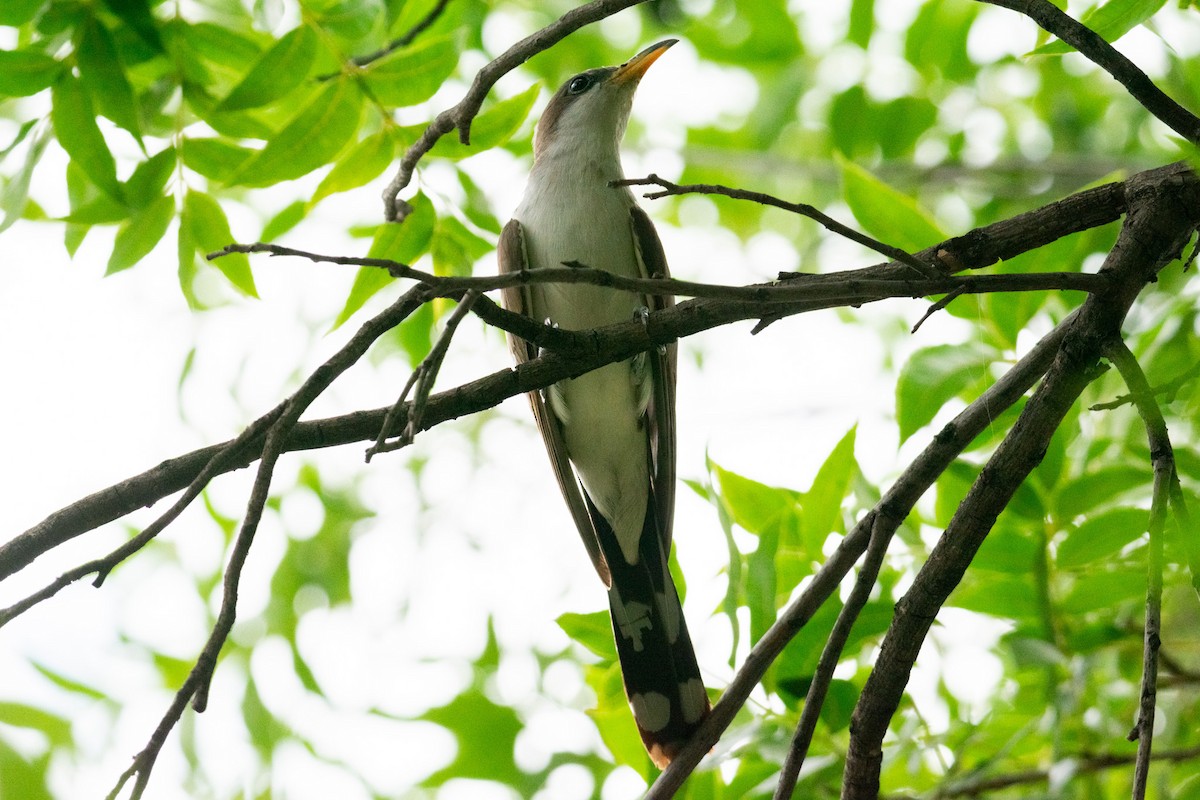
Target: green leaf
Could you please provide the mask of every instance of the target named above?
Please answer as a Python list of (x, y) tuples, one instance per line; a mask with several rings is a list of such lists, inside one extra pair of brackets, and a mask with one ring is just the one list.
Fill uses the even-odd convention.
[(1113, 571), (1084, 574), (1078, 577), (1074, 586), (1060, 606), (1063, 612), (1076, 614), (1102, 610), (1107, 614), (1117, 613), (1117, 607), (1120, 603), (1140, 597), (1144, 594), (1146, 585), (1146, 575), (1140, 570), (1111, 570)]
[(36, 94), (53, 85), (63, 71), (62, 63), (44, 53), (28, 50), (0, 50), (0, 96), (28, 96)]
[(93, 100), (97, 111), (131, 134), (141, 143), (141, 127), (139, 110), (133, 89), (127, 77), (112, 34), (96, 17), (92, 16), (81, 26), (76, 47), (76, 56), (81, 78), (86, 89)]
[[(778, 684), (785, 699), (789, 693), (796, 702), (806, 694), (826, 641), (843, 606), (836, 596), (824, 603), (821, 607), (790, 642), (779, 657), (775, 671)], [(852, 628), (843, 652), (849, 659), (863, 644), (886, 631), (894, 616), (892, 603), (880, 600), (867, 602)]]
[(454, 159), (462, 159), (507, 142), (516, 132), (528, 116), (539, 94), (539, 87), (534, 85), (518, 95), (496, 103), (490, 109), (476, 117), (471, 126), (471, 145), (463, 145), (456, 137), (449, 135), (441, 137), (431, 151), (431, 155)]
[(146, 207), (121, 225), (116, 234), (113, 250), (107, 265), (106, 275), (110, 275), (133, 266), (150, 253), (166, 232), (168, 226), (175, 214), (175, 205), (173, 197), (163, 196)]
[(957, 396), (971, 383), (987, 377), (988, 367), (994, 358), (994, 354), (977, 346), (967, 345), (938, 345), (917, 351), (910, 357), (901, 370), (896, 389), (896, 411), (901, 443), (905, 441), (917, 431), (931, 421), (946, 402)]
[[(383, 258), (409, 265), (425, 252), (431, 240), (436, 218), (432, 203), (422, 194), (418, 194), (411, 202), (414, 211), (401, 223), (385, 223), (378, 228), (368, 253), (370, 258)], [(334, 327), (340, 326), (362, 307), (368, 299), (394, 281), (386, 270), (370, 267), (364, 267), (359, 269), (345, 305), (335, 320)]]
[(839, 679), (833, 679), (829, 685), (825, 701), (821, 708), (820, 717), (833, 733), (846, 729), (849, 725), (854, 708), (858, 700), (859, 690), (851, 681)]
[(617, 763), (628, 766), (646, 776), (652, 768), (638, 733), (632, 714), (625, 696), (619, 663), (613, 662), (605, 667), (589, 666), (585, 673), (585, 680), (597, 698), (597, 707), (586, 712), (595, 724), (602, 740)]
[(857, 427), (852, 427), (835, 446), (819, 470), (809, 491), (803, 494), (804, 524), (805, 542), (810, 553), (819, 553), (828, 535), (840, 529), (841, 504), (848, 492), (851, 478), (857, 466), (854, 454)]
[(183, 141), (182, 156), (184, 164), (189, 168), (205, 177), (218, 182), (227, 182), (239, 167), (255, 155), (255, 151), (248, 148), (241, 147), (219, 138), (190, 138)]
[(362, 96), (350, 80), (333, 80), (324, 90), (260, 151), (246, 163), (240, 166), (228, 180), (231, 185), (261, 187), (300, 177), (324, 165), (333, 159), (357, 130), (362, 108)]
[[(74, 161), (69, 161), (66, 170), (66, 184), (69, 206), (73, 213), (101, 193), (86, 179), (81, 168)], [(64, 236), (64, 243), (68, 253), (72, 258), (90, 230), (90, 226), (85, 224), (67, 224)], [(108, 202), (117, 205), (110, 200), (103, 198)]]
[(1138, 467), (1113, 463), (1082, 475), (1061, 488), (1054, 503), (1056, 516), (1064, 520), (1068, 520), (1102, 506), (1120, 501), (1132, 492), (1145, 491), (1150, 487), (1152, 476), (1148, 465)]
[(0, 25), (18, 27), (30, 21), (45, 4), (47, 0), (5, 0), (0, 6)]
[(24, 213), (29, 200), (28, 195), (33, 173), (43, 154), (50, 139), (48, 127), (42, 127), (29, 144), (25, 158), (20, 169), (13, 174), (0, 192), (0, 211), (3, 211), (3, 219), (0, 223), (0, 232), (4, 231), (16, 222)]
[(115, 14), (119, 17), (148, 44), (157, 51), (163, 51), (164, 47), (158, 31), (158, 24), (151, 13), (150, 6), (148, 0), (103, 0), (104, 4)]
[(746, 567), (746, 595), (751, 617), (751, 636), (756, 642), (775, 619), (778, 602), (777, 592), (778, 580), (777, 556), (783, 555), (782, 561), (788, 577), (797, 580), (808, 572), (813, 553), (805, 553), (801, 547), (803, 524), (799, 493), (788, 489), (772, 487), (739, 475), (710, 462), (710, 466), (721, 501), (735, 523), (759, 537), (758, 547), (748, 557)]
[(391, 338), (407, 356), (408, 362), (414, 368), (429, 354), (433, 346), (434, 327), (438, 317), (435, 303), (426, 303), (412, 314), (393, 331)]
[(196, 293), (194, 285), (197, 273), (196, 262), (198, 247), (190, 232), (189, 219), (187, 215), (186, 205), (180, 218), (180, 223), (177, 228), (177, 245), (178, 275), (180, 287), (189, 307), (194, 310), (201, 309), (205, 306)]
[(979, 69), (968, 56), (967, 40), (978, 12), (979, 3), (963, 3), (956, 0), (926, 0), (905, 35), (905, 59), (917, 70), (932, 80), (943, 78), (955, 81), (970, 82)]
[(39, 121), (38, 119), (30, 119), (23, 123), (18, 130), (12, 141), (0, 151), (0, 160), (4, 159), (14, 150), (15, 150)]
[[(225, 213), (216, 200), (201, 191), (189, 190), (185, 198), (180, 226), (185, 229), (194, 249), (203, 255), (220, 249), (234, 241)], [(258, 297), (247, 255), (242, 253), (233, 253), (216, 259), (212, 262), (234, 286), (248, 296)], [(181, 269), (183, 266), (183, 256), (181, 252)]]
[(278, 212), (265, 224), (259, 240), (265, 242), (274, 241), (304, 220), (310, 205), (304, 200), (296, 200)]
[(0, 719), (7, 725), (35, 730), (45, 734), (52, 743), (58, 745), (65, 745), (71, 741), (71, 724), (69, 720), (37, 707), (13, 701), (0, 701)]
[(167, 182), (177, 165), (176, 149), (169, 146), (140, 164), (124, 185), (124, 193), (128, 203), (137, 208), (143, 208), (156, 200), (162, 195)]
[(379, 10), (377, 0), (304, 0), (302, 6), (306, 14), (321, 28), (348, 42), (356, 42), (369, 34), (378, 20)]
[(1036, 619), (1040, 613), (1038, 594), (1029, 573), (1018, 575), (990, 572), (973, 572), (954, 590), (947, 602), (951, 606), (969, 610), (1003, 619)]
[(1040, 549), (1032, 536), (1021, 527), (999, 522), (987, 536), (972, 561), (972, 568), (1018, 574), (1026, 574), (1032, 572)]
[(857, 219), (871, 236), (889, 245), (903, 249), (911, 253), (948, 239), (929, 214), (919, 207), (915, 200), (891, 187), (858, 165), (839, 157), (837, 162), (841, 172), (844, 198)]
[(123, 202), (123, 193), (117, 179), (115, 161), (96, 122), (90, 98), (79, 81), (66, 72), (54, 85), (52, 92), (52, 103), (51, 118), (58, 141), (74, 162), (78, 164), (93, 183), (115, 200)]
[(57, 686), (69, 692), (82, 695), (93, 700), (105, 700), (110, 698), (109, 694), (92, 686), (78, 681), (35, 661), (28, 662), (40, 673)]
[(935, 512), (935, 524), (943, 528), (947, 526), (979, 473), (979, 468), (961, 459), (957, 459), (948, 466), (936, 480)]
[(263, 106), (285, 96), (303, 82), (307, 77), (317, 53), (318, 39), (316, 33), (306, 25), (301, 25), (285, 35), (261, 56), (245, 77), (216, 107), (216, 111), (233, 111)]
[(1081, 523), (1077, 528), (1070, 532), (1057, 548), (1056, 562), (1060, 569), (1076, 569), (1108, 557), (1118, 552), (1125, 546), (1141, 537), (1147, 530), (1149, 511), (1133, 508), (1117, 508), (1090, 518)]
[(611, 663), (618, 659), (613, 635), (611, 619), (608, 612), (595, 612), (590, 614), (568, 613), (561, 614), (556, 621), (560, 628), (573, 640), (580, 644), (607, 663)]
[(382, 174), (395, 157), (395, 140), (389, 131), (381, 131), (364, 139), (353, 147), (343, 156), (319, 185), (312, 199), (313, 204), (332, 194), (349, 190), (364, 185)]
[(497, 705), (478, 690), (469, 690), (442, 707), (429, 710), (421, 718), (445, 727), (454, 734), (458, 745), (454, 761), (425, 780), (422, 785), (439, 786), (452, 779), (471, 778), (509, 782), (520, 781), (522, 774), (514, 760), (514, 747), (516, 738), (523, 726), (515, 711), (510, 707)]
[[(1167, 0), (1109, 0), (1087, 12), (1079, 21), (1110, 43), (1114, 43), (1135, 27), (1141, 24), (1158, 12), (1165, 4)], [(1034, 56), (1059, 55), (1074, 52), (1075, 48), (1060, 40), (1056, 40), (1036, 48), (1027, 55)]]
[(432, 245), (430, 250), (433, 260), (435, 274), (442, 276), (458, 276), (463, 277), (471, 275), (475, 261), (493, 251), (493, 245), (470, 230), (459, 220), (453, 217), (444, 217), (439, 219), (435, 229)]
[(849, 28), (846, 39), (864, 49), (868, 47), (874, 28), (874, 0), (852, 0), (850, 14)]
[(402, 107), (414, 105), (429, 100), (453, 72), (459, 59), (460, 49), (455, 36), (442, 36), (430, 38), (408, 48), (401, 49), (370, 65), (363, 73), (363, 78), (372, 95), (386, 107)]

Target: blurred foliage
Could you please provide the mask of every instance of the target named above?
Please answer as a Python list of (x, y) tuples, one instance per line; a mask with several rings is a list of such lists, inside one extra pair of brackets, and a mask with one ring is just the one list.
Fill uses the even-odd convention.
[[(733, 97), (736, 110), (701, 113), (682, 126), (681, 181), (725, 183), (797, 199), (853, 218), (869, 233), (910, 249), (1006, 218), (1082, 188), (1179, 158), (1179, 148), (1116, 83), (1018, 19), (1003, 38), (988, 31), (1010, 13), (966, 0), (812, 3), (658, 0), (534, 57), (483, 106), (469, 148), (446, 136), (425, 160), (431, 174), (407, 195), (416, 211), (404, 225), (384, 224), (368, 211), (348, 229), (366, 252), (452, 275), (487, 269), (501, 221), (469, 159), (490, 148), (527, 161), (538, 94), (581, 68), (621, 62), (642, 43), (677, 35), (699, 56), (695, 104)], [(252, 207), (260, 239), (278, 240), (339, 194), (377, 183), (434, 114), (456, 100), (486, 58), (570, 8), (567, 2), (454, 0), (412, 44), (357, 67), (349, 59), (376, 52), (423, 20), (434, 0), (4, 0), (0, 13), (0, 231), (16, 223), (45, 225), (73, 255), (97, 227), (114, 231), (107, 273), (139, 268), (155, 247), (175, 248), (180, 290), (195, 310), (257, 295), (253, 265), (243, 255), (207, 262), (202, 255), (229, 243)], [(1048, 444), (1044, 461), (997, 522), (951, 605), (1001, 622), (1004, 633), (982, 658), (1001, 675), (988, 698), (964, 697), (962, 676), (950, 676), (895, 716), (882, 782), (889, 795), (928, 796), (991, 778), (1047, 769), (1049, 780), (988, 791), (980, 796), (1120, 797), (1128, 793), (1130, 766), (1094, 769), (1099, 754), (1127, 755), (1140, 675), (1150, 468), (1144, 432), (1129, 406), (1096, 413), (1086, 406), (1125, 392), (1116, 375), (1105, 375)], [(365, 717), (434, 725), (454, 736), (454, 755), (425, 771), (418, 797), (456, 780), (488, 781), (529, 797), (562, 767), (585, 772), (596, 798), (619, 763), (653, 778), (622, 695), (606, 615), (565, 615), (558, 623), (579, 646), (533, 656), (543, 678), (563, 664), (584, 669), (586, 687), (568, 706), (589, 711), (607, 751), (564, 752), (536, 768), (515, 757), (530, 709), (495, 689), (504, 654), (492, 633), (455, 695), (409, 717), (368, 709)], [(710, 462), (708, 479), (691, 483), (722, 522), (729, 546), (728, 591), (719, 609), (733, 631), (732, 667), (855, 520), (880, 498), (857, 467), (853, 429), (834, 448), (808, 490), (769, 486)], [(349, 775), (354, 769), (315, 746), (268, 702), (253, 664), (258, 648), (282, 641), (306, 698), (333, 705), (300, 644), (305, 620), (356, 600), (347, 559), (356, 528), (369, 514), (355, 486), (332, 486), (307, 467), (292, 488), (320, 497), (325, 518), (312, 535), (290, 537), (274, 568), (269, 605), (227, 647), (223, 659), (240, 678), (253, 796), (269, 797), (271, 762), (297, 743), (307, 758)], [(926, 346), (896, 365), (896, 423), (900, 442), (927, 436), (993, 380), (1030, 341), (1079, 302), (1071, 295), (1024, 293), (957, 300), (947, 310), (972, 326), (971, 340)], [(798, 789), (801, 796), (836, 795), (849, 717), (895, 603), (1016, 411), (1006, 413), (937, 481), (936, 492), (908, 518), (847, 646)], [(683, 791), (687, 798), (768, 797), (839, 601), (835, 595), (791, 643), (719, 748), (722, 768), (699, 771)], [(1155, 385), (1181, 379), (1165, 408), (1174, 440), (1184, 446), (1200, 433), (1194, 292), (1175, 263), (1131, 315), (1127, 339)], [(1158, 748), (1165, 753), (1196, 747), (1200, 658), (1195, 597), (1186, 587), (1180, 530), (1168, 530)], [(6, 697), (0, 705), (0, 798), (52, 797), (47, 776), (88, 758), (66, 707)], [(1187, 48), (1157, 42), (1158, 84), (1187, 106), (1200, 107), (1200, 30), (1189, 3), (1111, 1), (1070, 5), (1112, 40), (1132, 31), (1187, 29)], [(749, 203), (715, 203), (718, 223), (745, 240), (766, 229), (788, 237), (809, 269), (833, 270), (817, 226)], [(1065, 239), (1001, 265), (1011, 271), (1080, 270), (1113, 245), (1114, 225)], [(1200, 798), (1200, 758), (1156, 763), (1152, 797)], [(415, 363), (430, 349), (439, 307), (430, 306), (400, 327), (393, 343)], [(379, 269), (359, 272), (335, 324), (345, 323), (391, 283)], [(95, 688), (43, 668), (45, 683), (115, 719), (118, 712)], [(214, 754), (199, 751), (185, 722), (181, 745), (196, 795), (216, 796), (205, 776)], [(151, 659), (163, 686), (174, 689), (191, 661), (156, 651)], [(1200, 459), (1181, 445), (1179, 462), (1188, 498), (1200, 494)], [(194, 576), (197, 600), (208, 609), (221, 584), (218, 572)], [(658, 215), (685, 228), (687, 200), (656, 205)], [(208, 503), (211, 520), (228, 541), (237, 524)], [(233, 291), (213, 293), (209, 273)], [(363, 795), (383, 795), (358, 775)]]

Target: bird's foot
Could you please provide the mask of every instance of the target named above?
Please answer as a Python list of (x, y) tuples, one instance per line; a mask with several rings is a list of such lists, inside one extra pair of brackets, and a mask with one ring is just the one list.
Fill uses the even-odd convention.
[[(641, 306), (634, 310), (633, 319), (640, 321), (644, 328), (648, 329), (648, 324), (650, 313), (649, 307)], [(656, 349), (659, 355), (666, 354), (666, 345), (658, 345)]]

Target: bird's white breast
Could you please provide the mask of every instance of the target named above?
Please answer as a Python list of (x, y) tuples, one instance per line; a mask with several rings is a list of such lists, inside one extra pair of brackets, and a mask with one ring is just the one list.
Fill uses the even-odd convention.
[[(586, 375), (556, 384), (549, 393), (551, 407), (562, 423), (567, 452), (591, 498), (614, 529), (627, 559), (635, 562), (648, 496), (648, 442), (644, 418), (649, 377), (631, 361), (613, 363)], [(593, 162), (557, 164), (549, 157), (535, 165), (523, 201), (513, 216), (522, 223), (530, 269), (558, 267), (568, 261), (623, 275), (638, 276), (640, 271), (631, 229), (630, 212), (634, 201), (627, 189), (610, 187), (608, 181), (620, 178), (619, 161), (615, 170), (606, 170)], [(547, 320), (565, 329), (588, 329), (629, 320), (646, 301), (636, 294), (580, 284), (549, 284), (532, 286), (530, 314), (536, 319)]]

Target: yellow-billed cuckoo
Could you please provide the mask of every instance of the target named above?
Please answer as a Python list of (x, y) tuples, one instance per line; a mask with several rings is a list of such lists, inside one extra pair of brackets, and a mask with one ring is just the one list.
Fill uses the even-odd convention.
[[(666, 766), (709, 712), (709, 704), (667, 562), (671, 541), (675, 476), (675, 345), (660, 352), (649, 352), (530, 394), (533, 410), (563, 494), (597, 572), (608, 587), (614, 634), (629, 702), (646, 748), (658, 767)], [(569, 79), (551, 99), (536, 129), (534, 163), (522, 202), (503, 231), (498, 252), (501, 272), (577, 264), (626, 276), (667, 278), (666, 257), (649, 217), (637, 206), (629, 189), (610, 185), (623, 177), (619, 151), (637, 84), (650, 65), (677, 40), (667, 40), (649, 47), (620, 66), (588, 70)], [(505, 291), (504, 303), (509, 309), (569, 330), (589, 329), (628, 320), (640, 313), (673, 305), (672, 297), (649, 296), (580, 284), (543, 284)], [(536, 357), (536, 348), (521, 339), (509, 338), (518, 363)]]

